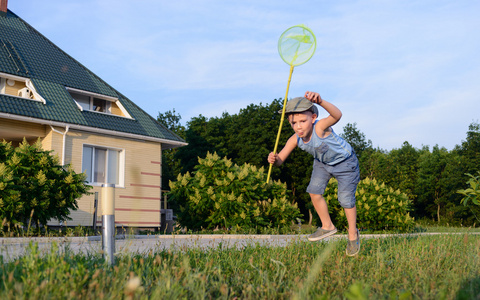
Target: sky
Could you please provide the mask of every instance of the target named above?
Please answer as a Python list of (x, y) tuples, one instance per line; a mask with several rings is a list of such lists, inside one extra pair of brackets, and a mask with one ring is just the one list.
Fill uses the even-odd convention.
[[(406, 141), (417, 148), (439, 146), (450, 150), (465, 140), (468, 126), (480, 118), (480, 1), (456, 0), (425, 0), (421, 1), (389, 0), (338, 1), (324, 0), (240, 0), (174, 0), (10, 0), (7, 7), (67, 53), (96, 74), (155, 118), (161, 113), (173, 110), (182, 117), (181, 123), (185, 126), (192, 117), (221, 117), (222, 113), (236, 114), (250, 104), (265, 105), (285, 97), (290, 67), (279, 56), (277, 46), (280, 35), (291, 26), (303, 24), (310, 28), (316, 36), (316, 52), (308, 62), (293, 69), (288, 98), (303, 96), (306, 91), (315, 91), (342, 110), (343, 117), (333, 128), (339, 134), (347, 123), (355, 124), (375, 146), (385, 150), (398, 149)], [(320, 119), (328, 114), (322, 109)]]

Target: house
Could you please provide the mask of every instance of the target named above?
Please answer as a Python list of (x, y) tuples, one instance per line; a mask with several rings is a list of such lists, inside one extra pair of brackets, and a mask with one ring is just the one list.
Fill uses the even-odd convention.
[[(44, 149), (54, 151), (63, 165), (71, 164), (77, 173), (86, 172), (88, 182), (101, 199), (102, 184), (115, 184), (115, 218), (117, 226), (159, 228), (161, 220), (161, 209), (165, 207), (162, 202), (161, 169), (162, 150), (186, 145), (184, 140), (167, 129), (130, 100), (59, 48), (7, 8), (7, 0), (0, 0), (0, 138), (18, 144), (25, 138), (32, 143), (40, 138)], [(92, 226), (95, 200), (95, 193), (78, 199), (79, 209), (71, 212), (69, 226)], [(98, 204), (97, 222), (101, 220), (101, 205)], [(51, 219), (50, 226), (61, 225)]]

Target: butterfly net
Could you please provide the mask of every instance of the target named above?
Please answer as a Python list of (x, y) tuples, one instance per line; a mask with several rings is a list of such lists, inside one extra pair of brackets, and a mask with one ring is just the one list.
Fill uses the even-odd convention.
[(286, 30), (281, 36), (278, 43), (278, 50), (281, 57), (283, 61), (292, 66), (297, 66), (303, 64), (309, 60), (313, 55), (315, 51), (316, 45), (316, 39), (314, 35), (310, 29), (302, 25), (296, 25)]

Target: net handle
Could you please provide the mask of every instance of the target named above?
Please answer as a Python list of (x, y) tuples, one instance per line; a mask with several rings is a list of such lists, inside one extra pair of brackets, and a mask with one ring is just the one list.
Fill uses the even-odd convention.
[[(280, 137), (284, 120), (288, 96), (289, 88), (293, 71), (294, 69), (294, 65), (290, 65), (290, 71), (287, 86), (286, 92), (283, 105), (281, 118), (279, 127), (273, 152), (275, 154), (276, 154)], [(274, 164), (270, 164), (269, 168), (266, 182), (268, 185), (270, 177), (273, 165)]]

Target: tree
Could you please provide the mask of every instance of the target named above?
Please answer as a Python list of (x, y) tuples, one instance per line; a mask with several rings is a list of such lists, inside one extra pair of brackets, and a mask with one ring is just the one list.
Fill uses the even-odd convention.
[(347, 123), (343, 128), (343, 134), (339, 134), (353, 147), (357, 157), (361, 157), (364, 151), (368, 149), (372, 149), (372, 140), (366, 140), (365, 134), (358, 130), (355, 123), (351, 124), (352, 123)]
[(221, 135), (210, 127), (213, 127), (213, 121), (211, 122), (204, 116), (200, 115), (200, 116), (192, 118), (187, 124), (188, 129), (185, 132), (185, 139), (188, 145), (180, 148), (178, 150), (175, 154), (175, 158), (179, 161), (181, 166), (180, 171), (177, 175), (180, 173), (192, 172), (197, 163), (198, 157), (205, 157), (208, 152), (217, 152), (222, 155), (225, 155), (220, 151), (218, 151), (219, 144), (211, 144), (208, 140), (212, 140), (211, 134)]
[(405, 141), (401, 148), (392, 150), (388, 152), (377, 151), (373, 157), (374, 161), (369, 161), (369, 169), (366, 173), (370, 173), (371, 177), (383, 182), (395, 189), (399, 189), (406, 194), (411, 200), (415, 200), (416, 196), (414, 192), (418, 167), (418, 161), (421, 151), (418, 150)]
[[(472, 122), (468, 127), (466, 140), (462, 141), (461, 145), (454, 148), (451, 153), (455, 155), (455, 160), (450, 160), (456, 164), (450, 168), (449, 172), (452, 184), (450, 201), (453, 203), (458, 204), (462, 196), (454, 191), (462, 189), (469, 178), (467, 174), (475, 174), (478, 172), (480, 163), (480, 124), (477, 122)], [(479, 223), (480, 215), (480, 207), (472, 206), (457, 205), (447, 211), (451, 214), (453, 214), (452, 218), (458, 220), (464, 224), (468, 224)]]
[(36, 225), (40, 224), (45, 226), (50, 219), (54, 218), (60, 221), (70, 220), (70, 211), (78, 208), (76, 199), (86, 194), (91, 187), (86, 184), (84, 173), (76, 174), (69, 164), (64, 167), (58, 164), (58, 158), (51, 155), (52, 151), (43, 151), (40, 140), (30, 146), (25, 139), (18, 148), (13, 148), (10, 143), (3, 141), (0, 148), (4, 149), (4, 155), (0, 154), (6, 159), (0, 163), (0, 217), (10, 226), (24, 226), (29, 223)]
[(353, 148), (359, 161), (360, 170), (360, 174), (362, 179), (368, 177), (373, 178), (372, 169), (371, 163), (376, 163), (377, 154), (381, 154), (381, 151), (373, 149), (371, 140), (367, 140), (365, 134), (356, 127), (356, 123), (347, 123), (343, 129), (343, 133), (339, 135), (344, 138)]
[(420, 155), (418, 173), (415, 193), (417, 195), (416, 208), (416, 214), (422, 216), (432, 215), (435, 211), (437, 220), (440, 224), (441, 215), (446, 213), (441, 211), (443, 207), (444, 211), (449, 201), (450, 189), (450, 183), (448, 173), (446, 173), (451, 154), (445, 148), (441, 148), (437, 145), (433, 147), (432, 152), (425, 151)]
[(469, 125), (466, 140), (462, 142), (461, 146), (457, 150), (463, 158), (464, 168), (464, 173), (468, 173), (473, 174), (478, 170), (480, 163), (480, 124), (474, 122)]
[[(174, 180), (176, 176), (181, 170), (180, 160), (175, 159), (176, 152), (178, 152), (178, 148), (162, 150), (162, 187), (168, 187), (169, 180)], [(164, 113), (159, 113), (157, 120), (168, 129), (182, 138), (185, 139), (185, 127), (180, 123), (181, 115), (176, 113), (175, 109), (167, 111)]]
[(183, 138), (185, 137), (185, 128), (180, 122), (181, 118), (181, 114), (176, 114), (174, 107), (172, 111), (169, 110), (164, 113), (159, 113), (159, 114), (156, 120), (162, 124), (171, 131)]

